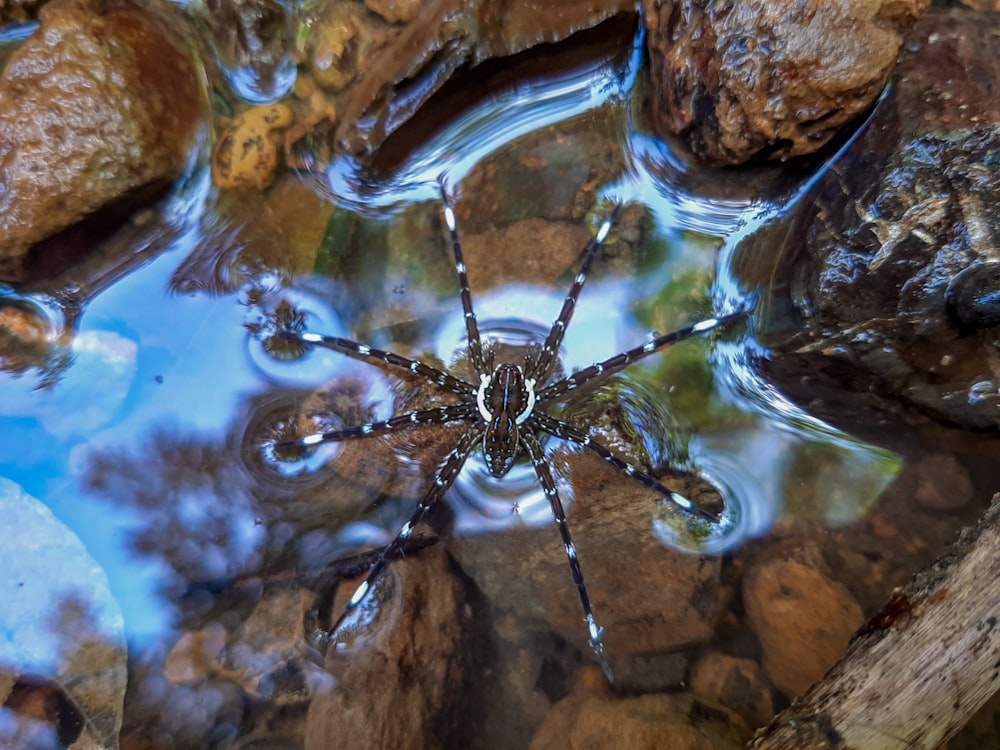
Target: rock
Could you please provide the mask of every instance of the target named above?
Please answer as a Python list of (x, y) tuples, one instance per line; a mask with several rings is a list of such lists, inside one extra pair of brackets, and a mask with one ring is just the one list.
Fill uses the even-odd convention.
[[(967, 275), (967, 268), (986, 268), (1000, 260), (1000, 217), (993, 208), (1000, 202), (1000, 84), (1000, 37), (993, 33), (1000, 17), (957, 9), (933, 10), (920, 19), (909, 36), (888, 93), (853, 142), (795, 208), (789, 219), (747, 241), (736, 259), (745, 281), (767, 279), (774, 322), (762, 327), (763, 340), (776, 353), (765, 366), (768, 376), (793, 398), (811, 404), (810, 412), (842, 424), (847, 417), (861, 424), (874, 422), (876, 409), (909, 423), (929, 416), (969, 430), (1000, 428), (1000, 369), (996, 357), (998, 328), (990, 323), (1000, 288), (992, 271)], [(837, 393), (835, 406), (818, 403), (826, 391)], [(883, 440), (894, 431), (880, 429)]]
[(743, 600), (750, 624), (761, 644), (764, 666), (772, 683), (790, 697), (800, 695), (825, 673), (842, 655), (852, 634), (864, 623), (861, 609), (843, 585), (830, 579), (810, 563), (816, 555), (809, 550), (799, 555), (808, 561), (773, 559), (756, 564), (747, 574), (743, 583)]
[(292, 112), (286, 105), (277, 104), (253, 108), (239, 115), (223, 132), (213, 151), (212, 164), (213, 183), (222, 188), (227, 189), (243, 186), (251, 186), (259, 189), (271, 185), (279, 159), (279, 149), (282, 143), (282, 131), (292, 123)]
[[(594, 235), (587, 226), (579, 222), (555, 222), (529, 218), (517, 222), (507, 227), (478, 234), (463, 236), (463, 249), (468, 266), (475, 271), (476, 278), (487, 281), (489, 288), (513, 281), (552, 284), (578, 260), (581, 251)], [(532, 252), (511, 252), (509, 248), (533, 248)]]
[(0, 5), (0, 25), (17, 24), (24, 24), (34, 19), (39, 8), (44, 4), (44, 0), (9, 0)]
[(701, 656), (692, 670), (690, 680), (690, 689), (695, 694), (727, 708), (742, 717), (750, 729), (766, 725), (774, 715), (773, 696), (759, 665), (751, 659), (734, 657), (715, 651), (708, 651)]
[[(653, 535), (654, 520), (662, 517), (664, 501), (637, 482), (628, 480), (592, 454), (568, 454), (575, 499), (566, 513), (597, 621), (606, 631), (605, 640), (615, 678), (629, 682), (632, 665), (655, 653), (706, 640), (712, 632), (718, 607), (719, 558), (690, 555), (669, 549)], [(509, 618), (521, 628), (552, 629), (589, 655), (582, 612), (558, 532), (550, 520), (536, 528), (516, 527), (481, 535), (455, 537), (448, 544), (465, 570), (491, 602), (496, 618)], [(640, 667), (635, 677), (637, 683), (650, 680)]]
[[(462, 586), (452, 572), (442, 546), (393, 564), (369, 598), (374, 604), (363, 603), (341, 629), (343, 641), (329, 645), (325, 665), (337, 683), (331, 691), (318, 695), (310, 705), (307, 720), (305, 749), (324, 748), (438, 748), (450, 743), (459, 744), (455, 728), (466, 701), (474, 694), (464, 669), (477, 658)], [(336, 619), (346, 598), (340, 597), (329, 617)], [(353, 588), (348, 584), (344, 588), (346, 597)]]
[(335, 142), (337, 148), (355, 154), (371, 154), (458, 71), (493, 58), (509, 56), (541, 44), (559, 41), (578, 31), (591, 28), (614, 15), (634, 11), (634, 4), (625, 0), (606, 0), (582, 5), (574, 0), (550, 0), (528, 4), (457, 0), (438, 0), (423, 4), (407, 0), (369, 0), (365, 3), (331, 2), (317, 12), (306, 43), (304, 69), (321, 87), (338, 94), (331, 105), (342, 114), (335, 133), (323, 133), (323, 137)]
[(201, 114), (198, 78), (188, 52), (172, 40), (172, 32), (161, 18), (130, 3), (99, 0), (54, 0), (41, 11), (39, 29), (11, 56), (0, 78), (0, 279), (17, 280), (25, 277), (28, 248), (105, 207), (135, 197), (140, 191), (167, 186), (183, 171)]
[(954, 456), (947, 454), (936, 454), (922, 459), (917, 467), (917, 485), (915, 495), (918, 504), (927, 509), (945, 511), (956, 510), (968, 504), (974, 493), (974, 487), (968, 471)]
[(419, 0), (365, 0), (366, 7), (379, 15), (385, 20), (391, 23), (408, 23), (414, 20), (423, 6), (423, 2)]
[(14, 375), (20, 375), (33, 368), (41, 371), (52, 363), (55, 357), (57, 335), (52, 325), (38, 306), (27, 301), (4, 298), (0, 300), (0, 372), (8, 372)]
[(735, 750), (742, 747), (751, 735), (740, 718), (724, 709), (707, 704), (687, 694), (651, 694), (616, 700), (590, 696), (571, 696), (555, 706), (534, 736), (530, 746), (531, 750), (588, 750), (592, 748), (620, 747), (636, 750)]
[(731, 165), (762, 158), (786, 158), (814, 152), (871, 105), (884, 86), (896, 60), (903, 34), (928, 5), (930, 0), (856, 0), (852, 2), (773, 2), (754, 0), (731, 3), (644, 1), (651, 64), (653, 125), (663, 135), (682, 135), (696, 157), (709, 164)]

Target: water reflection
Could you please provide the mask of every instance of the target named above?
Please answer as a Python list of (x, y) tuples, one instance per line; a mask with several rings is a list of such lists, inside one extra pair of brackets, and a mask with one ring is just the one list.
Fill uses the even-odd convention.
[[(440, 398), (364, 363), (318, 348), (290, 361), (277, 359), (248, 331), (286, 302), (303, 312), (309, 331), (346, 336), (465, 372), (465, 328), (445, 239), (437, 223), (436, 175), (465, 190), (458, 208), (464, 233), (475, 236), (527, 218), (581, 225), (603, 196), (645, 208), (636, 230), (600, 258), (558, 355), (565, 374), (705, 316), (747, 307), (752, 297), (730, 265), (733, 238), (777, 205), (732, 184), (707, 198), (666, 148), (641, 132), (621, 104), (638, 69), (638, 51), (624, 69), (595, 66), (561, 79), (521, 88), (460, 117), (383, 183), (361, 185), (352, 165), (334, 164), (326, 193), (339, 207), (317, 200), (300, 181), (277, 183), (268, 197), (203, 197), (212, 207), (190, 232), (164, 231), (170, 251), (92, 291), (59, 379), (40, 391), (31, 380), (0, 372), (0, 473), (24, 486), (74, 532), (105, 572), (136, 655), (132, 678), (138, 702), (179, 736), (189, 729), (191, 744), (230, 740), (244, 729), (243, 699), (253, 691), (221, 670), (199, 687), (163, 679), (163, 662), (186, 633), (201, 633), (209, 642), (219, 622), (233, 632), (274, 584), (308, 596), (311, 573), (358, 550), (388, 542), (409, 515), (452, 436), (431, 429), (414, 431), (403, 441), (350, 441), (288, 460), (266, 447), (302, 419), (345, 425), (389, 417), (410, 399)], [(567, 418), (601, 431), (655, 470), (673, 466), (693, 472), (720, 489), (727, 502), (727, 524), (700, 538), (686, 532), (675, 510), (663, 503), (642, 519), (643, 529), (665, 548), (725, 553), (781, 524), (842, 524), (865, 515), (901, 467), (898, 457), (840, 433), (791, 402), (761, 375), (759, 364), (770, 355), (755, 340), (755, 318), (707, 341), (694, 339), (650, 359), (567, 406)], [(530, 466), (518, 465), (502, 482), (492, 478), (477, 454), (467, 464), (447, 500), (454, 535), (489, 539), (506, 531), (551, 525), (551, 512)], [(526, 343), (540, 341), (557, 315), (575, 267), (569, 258), (562, 278), (519, 281), (471, 268), (481, 329), (517, 359)], [(546, 445), (570, 519), (583, 501), (573, 481), (579, 452), (551, 439)], [(523, 271), (543, 247), (504, 247), (506, 267)], [(286, 642), (300, 643), (301, 612), (290, 604)], [(611, 494), (625, 480), (603, 465)], [(24, 300), (50, 314), (44, 297), (29, 294)], [(303, 204), (309, 217), (308, 233), (294, 208)], [(602, 423), (611, 402), (622, 412)]]

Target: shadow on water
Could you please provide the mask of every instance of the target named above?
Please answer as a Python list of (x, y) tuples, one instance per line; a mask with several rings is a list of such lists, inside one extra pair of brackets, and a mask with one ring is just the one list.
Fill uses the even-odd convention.
[[(561, 304), (583, 245), (613, 201), (625, 204), (622, 221), (597, 263), (559, 355), (564, 374), (702, 318), (749, 307), (770, 291), (749, 286), (733, 267), (733, 250), (753, 229), (775, 219), (810, 175), (763, 169), (751, 175), (695, 173), (670, 147), (646, 134), (639, 121), (639, 47), (632, 52), (517, 87), (464, 111), (400, 160), (392, 174), (368, 183), (350, 163), (337, 163), (323, 176), (322, 198), (307, 181), (288, 175), (266, 196), (219, 196), (202, 182), (174, 200), (200, 203), (186, 224), (144, 229), (166, 249), (88, 295), (63, 346), (57, 379), (48, 368), (19, 367), (0, 378), (0, 473), (40, 501), (104, 571), (130, 647), (126, 730), (148, 737), (154, 746), (225, 744), (283, 718), (305, 715), (310, 698), (331, 685), (309, 628), (336, 596), (331, 564), (392, 539), (457, 436), (452, 429), (435, 427), (368, 441), (350, 441), (289, 461), (268, 447), (280, 436), (358, 424), (443, 402), (433, 389), (330, 352), (312, 350), (300, 358), (276, 359), (255, 334), (284, 301), (304, 313), (307, 329), (352, 338), (465, 374), (464, 323), (436, 195), (439, 175), (453, 192), (483, 334), (513, 350), (544, 337)], [(837, 528), (867, 517), (903, 467), (904, 446), (866, 431), (862, 440), (812, 412), (805, 398), (792, 399), (765, 376), (770, 354), (758, 333), (776, 321), (753, 311), (745, 323), (654, 356), (567, 404), (566, 414), (623, 454), (657, 472), (672, 467), (695, 473), (722, 493), (733, 524), (722, 534), (693, 537), (662, 503), (637, 521), (662, 547), (726, 555), (775, 529)], [(537, 544), (561, 550), (553, 535), (518, 535), (552, 523), (548, 505), (527, 463), (497, 482), (477, 455), (470, 461), (431, 526), (454, 539), (479, 538), (512, 561)], [(575, 481), (582, 454), (553, 440), (547, 446), (572, 523), (575, 505), (621, 479), (612, 473)], [(0, 305), (33, 305), (58, 329), (58, 299), (0, 289)], [(525, 611), (540, 648), (567, 647), (563, 635), (540, 638), (540, 617)], [(456, 552), (467, 576), (486, 591), (471, 554)], [(567, 570), (556, 595), (575, 607)], [(518, 614), (518, 604), (493, 601), (493, 612)], [(601, 591), (602, 570), (588, 567), (596, 591)], [(196, 686), (188, 679), (200, 669), (208, 677)]]

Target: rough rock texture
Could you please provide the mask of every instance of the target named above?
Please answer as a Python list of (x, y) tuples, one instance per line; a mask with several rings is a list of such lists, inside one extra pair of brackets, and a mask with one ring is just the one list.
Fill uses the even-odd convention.
[(531, 742), (530, 750), (587, 750), (593, 748), (628, 748), (634, 750), (737, 750), (749, 737), (749, 733), (740, 718), (725, 710), (700, 701), (687, 694), (652, 694), (617, 700), (591, 696), (572, 696), (559, 703), (550, 713)]
[(200, 117), (200, 99), (196, 71), (187, 51), (171, 41), (171, 31), (160, 18), (130, 3), (99, 0), (54, 0), (40, 12), (41, 27), (11, 56), (0, 80), (0, 278), (22, 279), (26, 254), (31, 246), (105, 207), (153, 185), (167, 185), (181, 173)]
[[(337, 747), (345, 750), (375, 748), (437, 748), (460, 740), (454, 734), (456, 715), (470, 695), (462, 669), (475, 655), (470, 639), (469, 612), (462, 586), (451, 572), (443, 548), (437, 547), (395, 564), (369, 597), (375, 604), (363, 603), (341, 629), (341, 642), (332, 644), (326, 654), (326, 667), (336, 680), (335, 688), (314, 698), (308, 712), (305, 749)], [(335, 620), (347, 599), (339, 596), (330, 615)], [(344, 586), (345, 597), (353, 590), (350, 584)]]
[[(610, 468), (596, 456), (572, 454), (568, 460), (576, 499), (566, 513), (598, 623), (604, 627), (609, 660), (618, 680), (630, 681), (634, 662), (647, 661), (650, 654), (705, 640), (711, 635), (718, 609), (719, 559), (675, 552), (653, 535), (654, 520), (663, 515), (663, 503), (658, 496)], [(563, 546), (554, 523), (549, 520), (537, 528), (520, 528), (483, 535), (458, 537), (448, 542), (465, 569), (492, 603), (501, 627), (508, 616), (519, 628), (551, 628), (587, 653), (586, 629)], [(691, 488), (677, 488), (692, 497)]]
[(764, 666), (772, 683), (789, 696), (794, 696), (806, 690), (836, 662), (847, 646), (849, 638), (863, 622), (861, 609), (844, 586), (830, 579), (813, 564), (818, 556), (810, 550), (806, 550), (795, 559), (771, 559), (755, 565), (748, 573), (743, 582), (743, 599), (750, 624), (762, 646)]
[(223, 132), (213, 151), (212, 174), (214, 183), (221, 188), (229, 189), (244, 186), (261, 188), (269, 186), (273, 180), (278, 163), (279, 148), (282, 142), (281, 131), (292, 123), (292, 113), (286, 105), (276, 104), (253, 108), (239, 115)]
[(727, 708), (741, 716), (750, 728), (756, 728), (769, 722), (774, 714), (773, 696), (760, 666), (753, 659), (740, 658), (714, 651), (709, 651), (702, 655), (692, 669), (690, 683), (692, 692)]
[[(1000, 318), (1000, 217), (995, 209), (1000, 200), (1000, 37), (995, 32), (1000, 16), (953, 9), (925, 14), (910, 34), (889, 91), (854, 142), (837, 159), (788, 220), (748, 241), (737, 262), (744, 280), (768, 284), (774, 318), (764, 330), (764, 341), (778, 353), (766, 366), (769, 376), (794, 398), (813, 404), (828, 391), (839, 405), (828, 416), (842, 420), (846, 391), (857, 405), (858, 422), (875, 422), (875, 409), (901, 411), (908, 420), (919, 411), (968, 429), (1000, 428), (1000, 361), (996, 356)], [(789, 321), (780, 320), (787, 311), (795, 311)]]
[(39, 8), (44, 2), (44, 0), (4, 0), (4, 2), (0, 2), (0, 24), (5, 25), (11, 23), (19, 24), (28, 22), (34, 18)]
[(682, 135), (697, 158), (712, 164), (739, 164), (754, 158), (783, 158), (810, 153), (822, 146), (843, 126), (869, 107), (882, 89), (895, 63), (903, 34), (928, 5), (930, 0), (819, 0), (778, 2), (750, 0), (732, 3), (665, 0), (644, 0), (651, 62), (653, 126), (664, 135)]
[(617, 13), (633, 11), (634, 3), (622, 0), (580, 3), (575, 0), (548, 0), (530, 3), (457, 0), (435, 0), (419, 5), (404, 1), (372, 0), (368, 2), (332, 2), (316, 13), (306, 45), (303, 72), (322, 88), (335, 94), (334, 104), (341, 117), (333, 138), (339, 147), (357, 154), (376, 150), (390, 134), (413, 115), (424, 102), (462, 68), (474, 66), (488, 59), (513, 55), (540, 44), (559, 41), (580, 30), (589, 29)]

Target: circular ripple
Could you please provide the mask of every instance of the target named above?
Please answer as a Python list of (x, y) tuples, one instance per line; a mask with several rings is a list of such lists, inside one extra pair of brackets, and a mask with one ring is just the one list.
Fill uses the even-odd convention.
[[(550, 508), (533, 469), (528, 461), (518, 461), (504, 477), (496, 478), (490, 474), (477, 446), (476, 452), (470, 457), (451, 490), (452, 505), (455, 515), (454, 529), (456, 534), (475, 534), (501, 530), (523, 525), (538, 526), (551, 523), (552, 519)], [(571, 490), (556, 477), (557, 485), (565, 507), (572, 496)]]
[(346, 332), (339, 318), (327, 301), (333, 297), (329, 290), (322, 293), (307, 289), (285, 289), (265, 296), (258, 301), (260, 316), (248, 325), (251, 333), (247, 340), (249, 357), (256, 370), (271, 382), (288, 386), (318, 385), (331, 379), (348, 357), (344, 354), (275, 336), (277, 330), (305, 331), (330, 336), (346, 336)]
[(697, 473), (705, 481), (716, 487), (724, 499), (725, 505), (721, 518), (712, 524), (689, 515), (665, 499), (661, 503), (660, 512), (653, 520), (653, 534), (665, 546), (685, 552), (706, 555), (717, 555), (735, 548), (754, 535), (754, 530), (759, 524), (744, 509), (761, 507), (759, 503), (748, 502), (748, 493), (754, 492), (754, 487), (745, 481), (738, 465), (719, 458), (710, 459), (711, 467), (699, 469)]
[[(244, 432), (241, 453), (248, 470), (259, 481), (281, 490), (298, 490), (317, 484), (325, 479), (324, 469), (341, 448), (338, 443), (327, 443), (308, 448), (280, 445), (284, 442), (297, 440), (301, 435), (300, 414), (302, 405), (310, 394), (304, 391), (281, 394), (256, 408)], [(327, 425), (317, 425), (316, 430), (329, 429)]]

